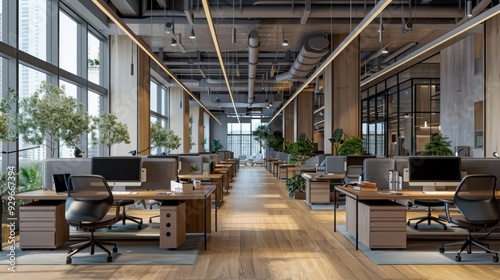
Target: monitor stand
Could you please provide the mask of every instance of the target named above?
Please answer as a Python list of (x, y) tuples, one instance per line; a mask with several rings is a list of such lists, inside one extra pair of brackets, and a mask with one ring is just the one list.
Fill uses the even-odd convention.
[(427, 185), (428, 186), (423, 186), (422, 192), (423, 190), (423, 192), (432, 191), (436, 191), (436, 187), (435, 186), (431, 186)]

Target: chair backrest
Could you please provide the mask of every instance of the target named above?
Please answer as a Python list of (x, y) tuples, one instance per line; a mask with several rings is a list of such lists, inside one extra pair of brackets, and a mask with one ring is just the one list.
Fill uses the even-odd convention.
[(261, 153), (257, 153), (255, 156), (255, 160), (262, 160), (263, 158), (263, 154)]
[(500, 219), (500, 213), (497, 201), (495, 197), (496, 176), (484, 174), (474, 174), (472, 175), (468, 175), (463, 178), (456, 190), (453, 201), (457, 208), (466, 219), (472, 222), (483, 222), (486, 224), (497, 223)]
[(68, 177), (69, 185), (68, 196), (66, 200), (65, 217), (69, 224), (75, 223), (83, 221), (90, 222), (95, 222), (101, 220), (108, 212), (114, 200), (112, 192), (105, 179), (99, 175), (77, 175)]
[(356, 181), (358, 180), (360, 175), (361, 175), (362, 169), (363, 168), (362, 165), (351, 165), (347, 167), (347, 168), (345, 176), (343, 179), (343, 183), (346, 184), (350, 183), (351, 182)]

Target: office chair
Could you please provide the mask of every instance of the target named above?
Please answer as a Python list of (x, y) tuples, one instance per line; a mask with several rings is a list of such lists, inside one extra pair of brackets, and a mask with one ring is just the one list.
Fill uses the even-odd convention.
[[(455, 258), (457, 262), (461, 261), (461, 254), (467, 247), (467, 253), (471, 254), (473, 245), (478, 247), (489, 253), (494, 253), (493, 262), (499, 262), (498, 253), (490, 248), (487, 244), (478, 241), (472, 237), (472, 232), (478, 229), (482, 229), (489, 230), (482, 239), (486, 238), (495, 228), (494, 227), (500, 220), (500, 213), (498, 203), (495, 197), (496, 176), (492, 175), (478, 174), (468, 175), (463, 178), (456, 191), (453, 200), (454, 205), (461, 213), (457, 215), (450, 215), (451, 222), (459, 227), (466, 229), (468, 233), (466, 241), (462, 245)], [(442, 254), (446, 251), (444, 246), (452, 244), (442, 244), (439, 250)]]
[(122, 224), (125, 225), (127, 220), (134, 222), (138, 224), (138, 229), (141, 229), (143, 224), (143, 220), (142, 218), (133, 216), (127, 215), (126, 210), (128, 205), (132, 205), (132, 204), (136, 205), (134, 200), (115, 200), (114, 202), (115, 206), (119, 208), (122, 207), (122, 216), (123, 216), (122, 220)]
[(348, 166), (344, 177), (342, 180), (343, 185), (358, 181), (360, 176), (362, 172), (362, 165), (351, 165), (349, 166)]
[(67, 265), (72, 263), (72, 256), (86, 248), (90, 247), (90, 254), (94, 255), (94, 246), (97, 246), (108, 253), (107, 262), (112, 262), (111, 252), (102, 245), (110, 245), (114, 246), (113, 253), (117, 252), (116, 244), (96, 240), (94, 236), (95, 229), (103, 228), (113, 224), (123, 218), (119, 211), (119, 207), (116, 207), (116, 212), (107, 214), (114, 201), (112, 193), (106, 181), (102, 176), (96, 175), (76, 175), (70, 177), (68, 180), (71, 187), (69, 188), (65, 206), (65, 217), (68, 224), (77, 228), (90, 232), (89, 240), (75, 245), (71, 245), (66, 261)]
[(437, 223), (442, 225), (444, 230), (447, 230), (447, 226), (440, 217), (435, 217), (431, 215), (431, 208), (434, 207), (438, 207), (445, 206), (444, 202), (440, 200), (414, 200), (414, 204), (415, 204), (427, 207), (427, 215), (425, 216), (418, 217), (409, 219), (406, 225), (410, 225), (412, 220), (419, 220), (415, 223), (414, 228), (418, 230), (418, 225), (423, 222), (427, 221), (429, 226), (430, 225), (432, 220)]

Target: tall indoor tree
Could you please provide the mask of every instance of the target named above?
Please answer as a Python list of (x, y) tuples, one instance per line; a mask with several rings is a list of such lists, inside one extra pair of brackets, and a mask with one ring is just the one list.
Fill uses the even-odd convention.
[(92, 137), (94, 144), (100, 143), (107, 146), (109, 150), (113, 144), (123, 143), (130, 144), (130, 138), (128, 130), (127, 125), (118, 121), (118, 117), (114, 114), (110, 113), (105, 113), (101, 115), (96, 117), (92, 117), (93, 123)]
[(181, 138), (175, 134), (175, 132), (162, 127), (160, 122), (156, 122), (151, 124), (151, 151), (158, 147), (165, 147), (168, 149), (166, 154), (170, 154), (171, 150), (178, 149), (181, 145)]
[(22, 140), (29, 144), (38, 145), (46, 145), (49, 149), (51, 153), (51, 157), (54, 157), (56, 151), (63, 143), (69, 146), (73, 146), (73, 143), (77, 143), (81, 134), (89, 130), (91, 119), (85, 110), (84, 105), (74, 98), (66, 95), (64, 86), (59, 88), (43, 81), (38, 89), (30, 96), (22, 99), (19, 103), (19, 113), (16, 120), (17, 131), (21, 136)]
[(262, 148), (267, 146), (267, 140), (272, 134), (272, 132), (268, 125), (259, 125), (252, 133), (253, 137), (254, 135), (254, 140), (258, 141), (259, 143), (260, 149), (260, 153), (262, 153)]

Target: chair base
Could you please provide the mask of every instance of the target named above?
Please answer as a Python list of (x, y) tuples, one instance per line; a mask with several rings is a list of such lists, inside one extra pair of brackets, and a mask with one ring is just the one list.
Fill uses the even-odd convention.
[(154, 215), (149, 218), (149, 223), (152, 223), (152, 219), (155, 218), (157, 218), (161, 216), (159, 215)]
[[(461, 253), (466, 249), (466, 254), (471, 254), (472, 252), (472, 246), (475, 246), (482, 249), (487, 253), (491, 253), (494, 254), (493, 257), (493, 262), (497, 262), (499, 261), (498, 252), (491, 249), (490, 248), (488, 244), (481, 242), (478, 241), (472, 238), (471, 234), (471, 230), (468, 230), (469, 233), (466, 241), (464, 242), (463, 243), (456, 256), (455, 255), (455, 260), (458, 262), (462, 261), (461, 260)], [(458, 245), (462, 243), (463, 242), (452, 242), (454, 243), (443, 244), (439, 249), (440, 253), (444, 253), (445, 251), (445, 246), (454, 245)]]
[(66, 260), (66, 264), (71, 264), (72, 262), (72, 256), (81, 251), (85, 249), (90, 247), (90, 255), (94, 255), (95, 248), (94, 247), (96, 246), (102, 249), (102, 250), (108, 254), (107, 258), (107, 262), (112, 262), (112, 259), (111, 252), (106, 248), (102, 245), (107, 245), (114, 246), (112, 250), (114, 252), (112, 253), (117, 253), (117, 248), (115, 243), (106, 242), (102, 241), (96, 241), (94, 235), (94, 229), (90, 229), (91, 235), (89, 240), (81, 243), (75, 244), (70, 246), (69, 252)]
[(122, 224), (124, 225), (126, 224), (126, 220), (128, 220), (138, 224), (138, 229), (141, 229), (143, 224), (143, 219), (138, 217), (131, 216), (126, 214), (126, 206), (124, 205), (121, 206), (123, 207), (122, 210), (123, 215)]
[(428, 222), (428, 225), (431, 225), (431, 221), (433, 221), (443, 226), (443, 230), (447, 230), (447, 226), (444, 221), (443, 219), (437, 217), (431, 216), (431, 211), (430, 206), (428, 209), (427, 216), (412, 218), (408, 220), (407, 225), (410, 225), (412, 220), (419, 220), (415, 223), (414, 228), (417, 229), (418, 229), (418, 225), (426, 221)]

